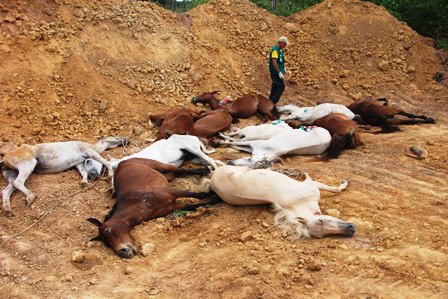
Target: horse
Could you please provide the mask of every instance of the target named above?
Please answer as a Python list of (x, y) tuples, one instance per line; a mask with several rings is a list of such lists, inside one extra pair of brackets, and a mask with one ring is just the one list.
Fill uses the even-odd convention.
[(185, 108), (180, 108), (178, 109), (171, 109), (160, 114), (154, 114), (149, 116), (148, 124), (150, 125), (154, 123), (160, 125), (159, 130), (159, 135), (157, 140), (161, 139), (165, 139), (169, 136), (175, 134), (191, 134), (193, 127), (194, 122), (199, 116), (200, 112), (191, 109)]
[[(354, 113), (360, 115), (366, 124), (381, 127), (383, 133), (390, 133), (401, 130), (396, 126), (398, 125), (427, 123), (434, 124), (435, 120), (424, 115), (417, 115), (406, 112), (400, 109), (389, 106), (387, 98), (381, 98), (377, 99), (369, 99), (359, 100), (352, 103), (347, 107)], [(401, 115), (412, 119), (401, 119), (394, 117), (397, 115)]]
[(184, 161), (192, 156), (194, 157), (194, 162), (204, 163), (213, 167), (214, 169), (217, 168), (217, 163), (224, 164), (218, 160), (214, 160), (206, 155), (215, 152), (215, 149), (207, 150), (204, 144), (200, 141), (198, 137), (190, 135), (181, 135), (173, 134), (167, 139), (158, 140), (142, 150), (134, 154), (111, 161), (112, 167), (115, 169), (121, 161), (122, 161), (134, 158), (139, 158), (152, 159), (160, 162), (178, 167), (182, 165)]
[(192, 99), (193, 104), (201, 103), (204, 104), (209, 104), (213, 110), (221, 108), (227, 110), (232, 117), (241, 118), (247, 118), (256, 115), (261, 121), (274, 120), (278, 118), (275, 106), (275, 104), (266, 97), (260, 94), (254, 94), (244, 95), (234, 101), (228, 102), (223, 100), (219, 100), (215, 97), (216, 91), (211, 92), (206, 92)]
[(236, 130), (237, 131), (227, 134), (219, 133), (220, 136), (226, 140), (233, 141), (239, 141), (262, 140), (266, 140), (271, 138), (287, 130), (291, 130), (294, 129), (282, 120), (275, 120), (270, 123), (244, 127), (244, 128)]
[(341, 113), (346, 115), (350, 119), (356, 118), (356, 115), (349, 109), (345, 106), (340, 104), (328, 103), (322, 103), (318, 105), (313, 107), (298, 107), (294, 105), (290, 104), (276, 108), (279, 113), (288, 113), (288, 116), (282, 116), (281, 119), (285, 121), (290, 120), (299, 120), (305, 122), (314, 122), (315, 120), (331, 113)]
[(322, 215), (319, 205), (320, 190), (335, 192), (340, 192), (347, 187), (349, 181), (345, 180), (337, 187), (333, 187), (312, 180), (308, 173), (305, 173), (305, 180), (300, 182), (277, 172), (265, 169), (254, 170), (247, 167), (233, 166), (223, 166), (215, 170), (212, 174), (211, 179), (203, 179), (202, 184), (203, 191), (207, 192), (212, 190), (225, 202), (232, 205), (250, 205), (273, 204), (276, 210), (275, 223), (286, 232), (291, 233), (294, 239), (303, 238), (321, 238), (332, 235), (352, 236), (356, 230), (355, 224), (346, 222), (328, 215)]
[(194, 122), (193, 127), (191, 134), (200, 138), (209, 139), (215, 136), (219, 133), (225, 131), (229, 129), (232, 122), (232, 117), (227, 110), (223, 109), (218, 109), (216, 110), (208, 111), (198, 116), (198, 119)]
[(228, 165), (246, 166), (253, 168), (265, 168), (270, 166), (275, 162), (280, 160), (280, 156), (287, 154), (308, 155), (319, 155), (324, 153), (330, 145), (331, 139), (330, 133), (326, 129), (318, 127), (302, 127), (299, 129), (287, 130), (267, 140), (239, 141), (234, 142), (226, 141), (220, 141), (220, 144), (225, 144), (230, 145), (236, 149), (252, 153), (252, 156), (228, 161)]
[[(132, 228), (144, 221), (165, 216), (176, 210), (193, 210), (201, 206), (214, 203), (209, 201), (193, 204), (176, 200), (180, 197), (189, 197), (203, 199), (209, 195), (209, 192), (194, 192), (172, 188), (167, 179), (160, 171), (179, 172), (174, 166), (164, 164), (153, 160), (145, 159), (133, 158), (120, 163), (116, 169), (113, 182), (115, 191), (116, 201), (112, 209), (102, 222), (95, 218), (86, 219), (97, 226), (99, 230), (99, 235), (91, 240), (101, 240), (118, 255), (123, 258), (131, 258), (138, 253), (138, 250), (131, 232)], [(182, 173), (203, 174), (208, 173), (208, 169), (193, 170), (182, 170)]]
[(25, 194), (27, 203), (29, 206), (34, 202), (36, 195), (24, 186), (25, 182), (33, 172), (40, 173), (57, 173), (71, 168), (76, 166), (82, 177), (81, 184), (87, 183), (88, 178), (97, 179), (102, 175), (102, 170), (103, 164), (108, 170), (109, 176), (112, 177), (114, 172), (110, 163), (99, 154), (108, 149), (126, 145), (129, 142), (127, 138), (119, 137), (107, 137), (102, 139), (95, 144), (91, 144), (81, 141), (74, 141), (45, 143), (33, 145), (24, 144), (18, 148), (6, 154), (3, 161), (0, 161), (0, 166), (4, 165), (3, 175), (9, 184), (2, 190), (3, 200), (3, 209), (7, 215), (13, 215), (10, 203), (10, 197), (13, 191), (17, 189)]
[(361, 141), (356, 122), (352, 120), (344, 114), (338, 113), (332, 113), (320, 118), (319, 118), (312, 123), (315, 125), (327, 129), (332, 137), (330, 145), (324, 155), (325, 159), (337, 158), (340, 154), (343, 149), (346, 148), (352, 149), (363, 145), (363, 142)]

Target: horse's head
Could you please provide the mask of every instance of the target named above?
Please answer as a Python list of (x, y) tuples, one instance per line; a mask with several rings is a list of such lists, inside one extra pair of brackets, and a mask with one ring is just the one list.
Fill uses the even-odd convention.
[(198, 96), (192, 98), (191, 102), (194, 104), (201, 103), (208, 103), (213, 100), (217, 100), (215, 96), (218, 92), (219, 91), (214, 91), (212, 92), (206, 92)]
[(250, 157), (246, 157), (235, 160), (230, 160), (226, 163), (229, 165), (240, 166), (245, 166), (254, 169), (262, 169), (267, 168), (272, 166), (272, 164), (282, 159), (275, 157), (271, 157), (256, 155), (254, 155)]
[(138, 253), (137, 247), (135, 246), (135, 242), (130, 232), (132, 230), (128, 224), (121, 222), (115, 222), (111, 220), (108, 220), (102, 223), (98, 219), (94, 218), (86, 219), (95, 225), (99, 228), (99, 235), (96, 237), (91, 239), (91, 241), (95, 240), (99, 240), (103, 241), (105, 245), (109, 247), (118, 255), (123, 258), (131, 258)]
[(305, 237), (324, 238), (322, 237), (338, 235), (350, 237), (354, 234), (356, 230), (356, 226), (352, 223), (346, 222), (337, 218), (327, 215), (314, 215), (309, 217), (298, 217), (297, 219), (303, 226), (302, 231), (302, 235)]
[(92, 180), (97, 180), (101, 177), (104, 172), (104, 165), (97, 161), (91, 158), (89, 158), (84, 161), (84, 166), (83, 166), (88, 175), (88, 178)]

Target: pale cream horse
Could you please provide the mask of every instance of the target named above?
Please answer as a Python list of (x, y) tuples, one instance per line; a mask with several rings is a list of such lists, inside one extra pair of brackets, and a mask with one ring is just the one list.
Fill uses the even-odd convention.
[(322, 215), (319, 205), (320, 190), (339, 192), (345, 189), (349, 183), (346, 179), (339, 187), (328, 186), (319, 182), (313, 181), (307, 173), (304, 174), (306, 178), (302, 183), (277, 172), (265, 169), (254, 170), (248, 167), (234, 166), (223, 166), (213, 171), (211, 179), (204, 179), (202, 183), (203, 191), (213, 190), (222, 200), (233, 205), (250, 205), (273, 204), (276, 210), (275, 223), (285, 231), (291, 233), (294, 238), (320, 238), (331, 235), (353, 236), (356, 229), (355, 225), (328, 215)]
[(80, 141), (57, 142), (32, 145), (25, 144), (14, 150), (6, 154), (3, 161), (0, 161), (0, 167), (4, 165), (3, 175), (9, 184), (2, 190), (3, 202), (3, 210), (8, 214), (12, 215), (10, 201), (10, 197), (13, 191), (17, 189), (24, 193), (26, 197), (27, 204), (30, 205), (34, 202), (36, 195), (28, 189), (24, 185), (29, 176), (34, 172), (39, 173), (55, 173), (63, 171), (76, 166), (82, 176), (82, 183), (87, 183), (87, 178), (96, 179), (101, 176), (103, 164), (108, 170), (109, 176), (113, 177), (113, 170), (111, 164), (100, 155), (104, 150), (128, 144), (128, 139), (119, 137), (108, 137), (102, 139), (95, 144), (91, 144)]

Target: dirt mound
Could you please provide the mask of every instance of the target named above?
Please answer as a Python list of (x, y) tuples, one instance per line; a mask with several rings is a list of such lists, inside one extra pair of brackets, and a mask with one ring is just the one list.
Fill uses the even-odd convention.
[[(95, 1), (37, 0), (33, 1), (3, 1), (0, 10), (0, 154), (20, 144), (78, 139), (88, 141), (104, 135), (132, 135), (133, 144), (127, 148), (112, 150), (110, 155), (118, 157), (141, 149), (155, 133), (146, 123), (149, 114), (177, 106), (189, 106), (191, 97), (204, 91), (219, 90), (221, 96), (236, 96), (250, 92), (268, 93), (270, 85), (267, 63), (268, 52), (280, 35), (287, 35), (291, 43), (287, 48), (287, 88), (281, 103), (313, 104), (317, 101), (347, 103), (366, 96), (385, 96), (406, 110), (435, 117), (439, 124), (404, 128), (402, 132), (392, 135), (361, 135), (366, 147), (345, 152), (339, 159), (327, 163), (313, 162), (307, 157), (288, 157), (283, 167), (296, 172), (307, 169), (315, 179), (334, 184), (347, 177), (351, 182), (347, 191), (334, 195), (322, 194), (322, 210), (335, 209), (343, 219), (357, 223), (358, 234), (352, 239), (331, 239), (294, 242), (274, 227), (270, 208), (218, 205), (197, 218), (164, 218), (141, 225), (135, 229), (135, 239), (153, 250), (130, 261), (121, 260), (101, 244), (87, 241), (96, 234), (96, 228), (83, 219), (104, 216), (114, 203), (107, 191), (110, 182), (102, 179), (91, 189), (73, 197), (67, 197), (79, 188), (77, 172), (72, 171), (51, 175), (33, 175), (26, 185), (39, 195), (32, 209), (25, 206), (23, 194), (14, 193), (11, 204), (17, 216), (9, 219), (0, 214), (0, 238), (5, 239), (29, 226), (44, 213), (64, 199), (62, 204), (25, 235), (0, 246), (0, 298), (49, 297), (196, 297), (290, 297), (291, 293), (317, 297), (392, 297), (399, 293), (406, 297), (439, 297), (448, 291), (446, 221), (448, 163), (446, 154), (448, 94), (445, 86), (433, 79), (446, 73), (430, 40), (420, 36), (381, 7), (356, 0), (326, 1), (287, 18), (274, 16), (249, 1), (213, 0), (184, 14), (174, 14), (148, 1)], [(418, 160), (407, 157), (404, 152), (412, 145), (425, 147), (429, 158)], [(181, 178), (174, 182), (179, 187), (198, 188), (199, 178)], [(222, 159), (235, 154), (220, 148), (213, 157)], [(255, 123), (254, 118), (242, 123)]]

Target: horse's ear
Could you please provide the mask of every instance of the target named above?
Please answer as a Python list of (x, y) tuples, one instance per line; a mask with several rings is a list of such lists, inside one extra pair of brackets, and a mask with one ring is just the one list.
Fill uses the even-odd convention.
[(97, 219), (95, 218), (89, 218), (86, 220), (93, 224), (97, 226), (98, 227), (100, 227), (102, 223)]
[(220, 91), (214, 91), (210, 93), (214, 95), (215, 95), (215, 94), (219, 92)]

